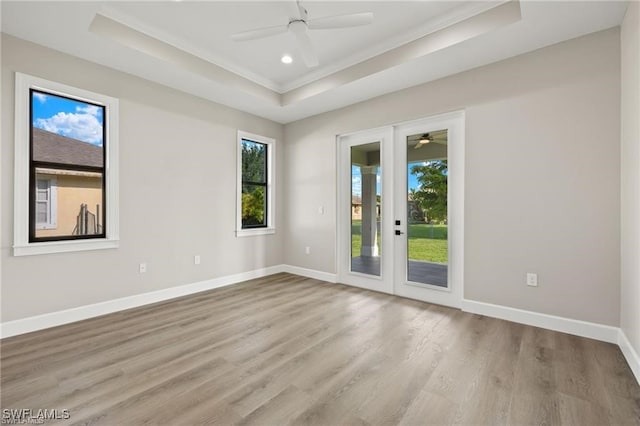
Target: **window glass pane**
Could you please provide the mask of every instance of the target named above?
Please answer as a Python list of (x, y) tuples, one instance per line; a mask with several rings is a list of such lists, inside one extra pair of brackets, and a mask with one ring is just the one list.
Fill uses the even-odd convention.
[(45, 238), (60, 237), (70, 238), (104, 234), (104, 167), (105, 149), (103, 129), (104, 125), (105, 107), (35, 90), (31, 90), (31, 142), (32, 156), (31, 166), (35, 173), (35, 205), (32, 209), (33, 215), (30, 220), (35, 222), (35, 238)]
[(408, 136), (407, 141), (407, 246), (407, 280), (411, 282), (448, 287), (448, 226), (447, 222), (448, 172), (447, 152), (448, 134), (447, 129)]
[(242, 182), (261, 183), (266, 183), (267, 171), (267, 145), (262, 143), (255, 142), (242, 139)]
[(38, 202), (36, 205), (36, 219), (37, 223), (47, 223), (48, 221), (47, 203)]
[(33, 160), (37, 162), (68, 164), (79, 166), (104, 167), (103, 133), (104, 107), (33, 90), (31, 96), (32, 116), (32, 138)]
[(243, 184), (242, 189), (242, 227), (262, 227), (267, 226), (267, 220), (266, 213), (267, 209), (266, 200), (266, 187), (257, 185)]
[(381, 183), (382, 171), (380, 163), (380, 142), (370, 143), (351, 147), (351, 271), (366, 274), (380, 276), (381, 270), (381, 220), (382, 190)]
[[(41, 176), (45, 171), (47, 177), (51, 177), (54, 172), (56, 185), (51, 187), (49, 202), (50, 218), (43, 220), (40, 214), (39, 201), (36, 205), (37, 224), (48, 223), (47, 229), (40, 229), (36, 226), (36, 237), (61, 237), (94, 235), (103, 233), (104, 225), (103, 184), (103, 173), (98, 173), (67, 169), (36, 169), (37, 176)], [(55, 215), (55, 222), (52, 220)]]
[[(39, 190), (48, 190), (49, 185), (49, 181), (48, 180), (40, 179), (38, 180), (37, 181), (37, 189)], [(40, 192), (42, 191), (38, 191)]]

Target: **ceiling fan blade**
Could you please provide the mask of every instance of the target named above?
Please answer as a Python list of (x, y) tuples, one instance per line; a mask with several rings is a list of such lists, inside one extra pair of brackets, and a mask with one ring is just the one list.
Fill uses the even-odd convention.
[(289, 24), (289, 28), (296, 38), (305, 64), (310, 68), (318, 66), (319, 62), (315, 49), (308, 34), (306, 26), (304, 22), (293, 22)]
[(288, 25), (280, 25), (278, 26), (268, 27), (251, 30), (238, 33), (231, 35), (232, 40), (237, 41), (243, 41), (256, 39), (268, 37), (288, 32)]
[(363, 13), (358, 13), (334, 16), (315, 19), (307, 21), (308, 29), (326, 29), (345, 28), (366, 25), (373, 23), (373, 12), (365, 12)]
[(290, 19), (295, 20), (306, 20), (307, 16), (307, 12), (305, 8), (300, 4), (298, 0), (291, 0), (287, 2), (287, 6)]

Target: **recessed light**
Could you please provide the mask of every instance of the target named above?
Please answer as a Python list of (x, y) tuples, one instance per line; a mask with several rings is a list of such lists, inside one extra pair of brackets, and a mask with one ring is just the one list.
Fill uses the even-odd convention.
[(282, 63), (287, 64), (291, 64), (293, 61), (292, 57), (289, 55), (286, 54), (282, 56), (281, 61)]

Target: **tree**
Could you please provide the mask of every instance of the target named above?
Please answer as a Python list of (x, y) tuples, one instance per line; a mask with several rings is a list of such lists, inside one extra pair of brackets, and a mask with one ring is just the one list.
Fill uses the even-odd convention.
[(419, 165), (415, 165), (411, 167), (411, 173), (415, 175), (420, 185), (412, 194), (413, 199), (418, 206), (424, 211), (428, 222), (434, 221), (444, 221), (447, 217), (448, 169), (447, 160), (435, 160)]
[(253, 187), (251, 192), (242, 192), (242, 219), (243, 225), (259, 225), (264, 224), (264, 187)]

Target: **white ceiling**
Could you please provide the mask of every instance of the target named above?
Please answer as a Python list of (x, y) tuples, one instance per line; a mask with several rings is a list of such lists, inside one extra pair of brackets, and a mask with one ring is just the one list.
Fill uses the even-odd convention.
[[(287, 24), (290, 7), (284, 2), (191, 2), (186, 0), (161, 2), (108, 1), (104, 2), (2, 2), (2, 32), (136, 75), (217, 102), (280, 122), (286, 123), (516, 55), (582, 35), (619, 25), (626, 9), (627, 2), (605, 1), (523, 1), (516, 3), (473, 1), (315, 1), (303, 2), (310, 19), (347, 13), (371, 11), (375, 14), (373, 25), (347, 29), (311, 31), (310, 35), (320, 60), (320, 66), (314, 69), (305, 68), (290, 33), (259, 40), (234, 43), (230, 34), (259, 27)], [(281, 64), (280, 57), (285, 53), (293, 55), (294, 64)]]

